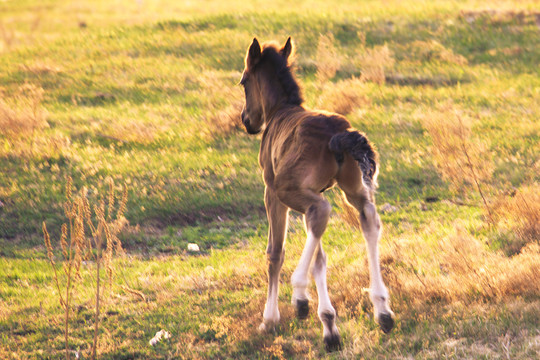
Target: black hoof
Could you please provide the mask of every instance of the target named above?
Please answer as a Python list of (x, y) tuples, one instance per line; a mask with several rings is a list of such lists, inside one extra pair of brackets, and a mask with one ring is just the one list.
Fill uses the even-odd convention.
[(324, 337), (325, 349), (328, 352), (332, 352), (341, 350), (342, 346), (341, 342), (341, 338), (339, 334), (337, 332), (336, 334), (332, 334)]
[(385, 313), (379, 315), (379, 324), (381, 328), (382, 331), (386, 334), (387, 334), (393, 329), (394, 325), (394, 320), (391, 315), (392, 314)]
[(296, 300), (296, 314), (297, 318), (301, 320), (306, 319), (309, 313), (309, 300), (305, 299), (306, 300)]

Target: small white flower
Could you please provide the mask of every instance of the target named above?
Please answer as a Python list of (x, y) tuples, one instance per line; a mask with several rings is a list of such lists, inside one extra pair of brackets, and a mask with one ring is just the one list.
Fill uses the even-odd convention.
[(187, 250), (190, 252), (199, 252), (200, 250), (199, 246), (197, 244), (193, 243), (188, 243)]
[(172, 335), (168, 332), (164, 330), (159, 330), (155, 335), (149, 342), (150, 345), (153, 346), (159, 342), (163, 339), (169, 339), (171, 336)]

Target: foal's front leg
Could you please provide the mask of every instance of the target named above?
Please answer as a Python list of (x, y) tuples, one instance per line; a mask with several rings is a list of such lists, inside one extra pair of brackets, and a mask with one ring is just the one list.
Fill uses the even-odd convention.
[(267, 251), (268, 269), (268, 290), (267, 299), (263, 315), (263, 321), (259, 327), (259, 331), (267, 331), (273, 329), (280, 319), (280, 315), (278, 307), (279, 277), (280, 272), (284, 259), (284, 248), (283, 248), (287, 227), (289, 209), (279, 201), (272, 189), (266, 187), (265, 192), (265, 203), (269, 225), (269, 230)]

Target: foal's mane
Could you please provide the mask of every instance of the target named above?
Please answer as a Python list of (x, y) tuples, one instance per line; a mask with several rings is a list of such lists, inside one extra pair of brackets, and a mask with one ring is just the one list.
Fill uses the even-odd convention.
[(286, 96), (286, 103), (293, 105), (301, 105), (303, 101), (300, 88), (294, 76), (292, 64), (289, 63), (287, 59), (282, 56), (281, 51), (276, 43), (271, 42), (263, 44), (263, 51), (262, 49), (260, 64), (267, 62), (271, 63), (275, 69), (277, 78), (283, 89)]

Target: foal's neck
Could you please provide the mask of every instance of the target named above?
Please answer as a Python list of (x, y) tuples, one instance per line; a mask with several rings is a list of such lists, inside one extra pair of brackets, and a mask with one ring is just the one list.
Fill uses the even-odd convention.
[(268, 112), (266, 120), (267, 124), (266, 125), (267, 128), (273, 125), (277, 125), (281, 124), (294, 113), (306, 111), (302, 105), (289, 104), (285, 103), (279, 103), (273, 107), (271, 111)]
[(275, 116), (284, 109), (291, 109), (297, 107), (302, 108), (303, 99), (301, 93), (300, 87), (297, 80), (291, 70), (289, 66), (281, 64), (281, 66), (267, 67), (265, 73), (259, 78), (260, 89), (263, 101), (264, 115), (268, 126)]
[(265, 102), (264, 103), (264, 114), (267, 127), (270, 123), (282, 120), (284, 111), (286, 113), (294, 112), (295, 109), (304, 111), (301, 100), (298, 104), (294, 103), (290, 103), (288, 96), (286, 93), (280, 91), (276, 91), (276, 89), (268, 89), (267, 94), (264, 95)]

